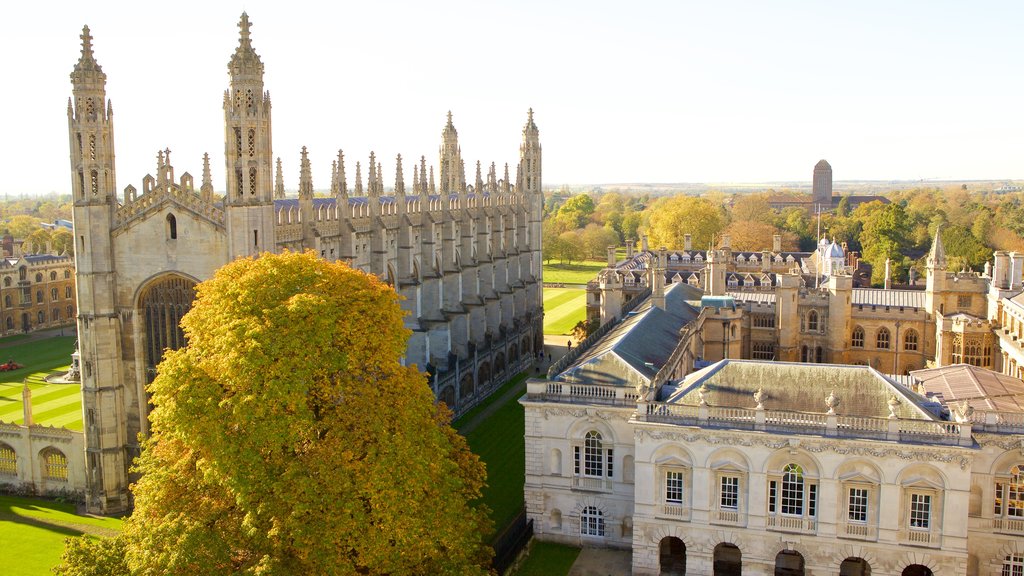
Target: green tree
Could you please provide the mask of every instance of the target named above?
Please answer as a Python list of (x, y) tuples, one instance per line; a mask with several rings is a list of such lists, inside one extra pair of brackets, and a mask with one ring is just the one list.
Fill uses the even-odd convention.
[[(486, 509), (468, 504), (480, 496), (485, 474), (483, 465), (448, 423), (450, 412), (437, 405), (422, 373), (400, 364), (408, 335), (395, 292), (377, 278), (336, 263), (327, 263), (310, 253), (263, 256), (231, 262), (198, 287), (194, 306), (181, 322), (189, 345), (167, 353), (149, 390), (153, 404), (151, 431), (135, 469), (143, 475), (134, 488), (135, 510), (122, 531), (126, 562), (132, 574), (296, 574), (487, 574), (491, 552), (480, 540), (491, 529)], [(74, 574), (92, 554), (66, 555), (57, 574)]]
[(691, 196), (680, 195), (663, 199), (654, 204), (649, 211), (649, 224), (648, 228), (649, 246), (653, 249), (664, 246), (670, 249), (682, 249), (684, 245), (684, 235), (688, 233), (692, 235), (692, 241), (695, 248), (707, 247), (723, 229), (725, 224), (720, 207), (705, 199)]
[(561, 206), (558, 211), (558, 216), (574, 223), (571, 227), (573, 229), (584, 227), (589, 218), (594, 212), (596, 208), (593, 200), (589, 195), (584, 193), (575, 195), (567, 199)]
[(836, 211), (836, 216), (843, 218), (847, 218), (850, 214), (850, 197), (847, 193), (847, 195), (843, 195), (840, 201), (837, 206)]
[(894, 279), (902, 279), (906, 271), (906, 264), (903, 254), (909, 242), (908, 238), (911, 231), (906, 213), (902, 205), (895, 203), (891, 203), (873, 212), (871, 218), (865, 222), (860, 238), (863, 249), (863, 256), (872, 266), (872, 283), (877, 286), (884, 283), (886, 258), (891, 260)]
[(9, 233), (16, 239), (24, 239), (32, 233), (40, 229), (40, 220), (34, 217), (22, 214), (20, 214), (12, 217), (6, 225)]

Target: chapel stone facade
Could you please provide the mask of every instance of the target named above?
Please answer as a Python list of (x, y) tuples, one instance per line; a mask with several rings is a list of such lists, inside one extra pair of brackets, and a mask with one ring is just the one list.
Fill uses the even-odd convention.
[(264, 85), (264, 67), (251, 42), (249, 17), (241, 15), (239, 43), (228, 65), (230, 83), (224, 94), (226, 195), (215, 194), (206, 154), (198, 188), (190, 172), (176, 174), (169, 149), (157, 153), (156, 174), (143, 177), (141, 190), (129, 184), (119, 196), (115, 180), (113, 109), (105, 91), (106, 75), (94, 57), (89, 27), (83, 30), (81, 56), (72, 74), (73, 94), (68, 104), (83, 397), (86, 432), (86, 504), (91, 512), (114, 514), (130, 509), (129, 466), (139, 451), (139, 435), (148, 431), (146, 384), (151, 381), (165, 349), (176, 349), (186, 343), (178, 322), (191, 306), (195, 285), (235, 258), (285, 250), (312, 250), (331, 261), (342, 261), (388, 281), (403, 298), (407, 326), (412, 332), (404, 362), (426, 371), (436, 396), (458, 412), (472, 406), (530, 362), (542, 339), (541, 222), (543, 209), (541, 144), (531, 109), (523, 129), (519, 161), (513, 178), (506, 163), (501, 177), (495, 164), (476, 166), (475, 182), (468, 182), (451, 113), (442, 132), (439, 186), (425, 156), (412, 163), (412, 178), (407, 184), (400, 155), (392, 188), (387, 190), (376, 155), (370, 152), (364, 189), (361, 163), (356, 161), (353, 183), (341, 150), (331, 169), (329, 197), (315, 197), (307, 150), (301, 150), (298, 198), (285, 198), (281, 159), (273, 157), (270, 95)]

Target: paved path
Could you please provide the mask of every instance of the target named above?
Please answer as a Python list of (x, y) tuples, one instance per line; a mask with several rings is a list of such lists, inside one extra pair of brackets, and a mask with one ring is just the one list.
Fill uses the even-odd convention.
[(631, 574), (631, 552), (627, 551), (592, 548), (583, 548), (569, 571), (568, 576), (627, 576)]

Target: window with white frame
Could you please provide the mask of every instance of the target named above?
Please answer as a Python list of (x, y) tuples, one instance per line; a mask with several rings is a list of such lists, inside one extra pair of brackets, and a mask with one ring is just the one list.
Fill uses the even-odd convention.
[(1010, 470), (1009, 476), (997, 479), (995, 487), (994, 514), (997, 519), (1007, 518), (1012, 519), (1024, 519), (1024, 465), (1015, 465)]
[(783, 468), (781, 477), (777, 477), (769, 481), (769, 499), (768, 506), (770, 514), (780, 513), (787, 516), (816, 517), (817, 501), (817, 483), (806, 478), (804, 470), (801, 466), (795, 463), (789, 463)]
[(604, 447), (602, 435), (596, 431), (589, 431), (585, 436), (583, 446), (574, 445), (574, 474), (578, 476), (595, 477), (611, 477), (613, 472), (613, 449)]
[(915, 492), (910, 494), (909, 527), (914, 530), (931, 530), (932, 498), (932, 494), (919, 493)]
[(1001, 576), (1024, 576), (1024, 554), (1012, 554), (1005, 557), (1002, 569)]
[(867, 488), (849, 488), (848, 493), (848, 521), (858, 523), (866, 523), (868, 519), (869, 491)]
[(683, 504), (685, 481), (684, 472), (680, 470), (667, 470), (665, 474), (665, 503)]
[(583, 509), (580, 518), (580, 531), (581, 535), (592, 536), (605, 536), (605, 522), (602, 511), (595, 506), (588, 506)]
[(722, 475), (720, 479), (719, 504), (720, 509), (735, 511), (739, 509), (739, 500), (740, 480), (738, 476), (730, 476)]

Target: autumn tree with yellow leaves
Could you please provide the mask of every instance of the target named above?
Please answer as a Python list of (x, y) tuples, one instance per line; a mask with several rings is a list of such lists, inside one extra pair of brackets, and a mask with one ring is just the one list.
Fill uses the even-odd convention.
[(395, 292), (377, 278), (309, 254), (288, 253), (235, 261), (198, 286), (195, 304), (182, 322), (189, 346), (167, 354), (149, 390), (152, 398), (151, 431), (135, 469), (143, 474), (134, 488), (135, 508), (120, 536), (109, 541), (71, 541), (56, 573), (74, 576), (94, 574), (99, 562), (109, 574), (304, 574), (488, 574), (491, 551), (480, 539), (491, 531), (486, 509), (469, 504), (480, 496), (485, 477), (484, 466), (448, 424), (449, 413), (435, 401), (422, 373), (399, 363), (408, 338)]

